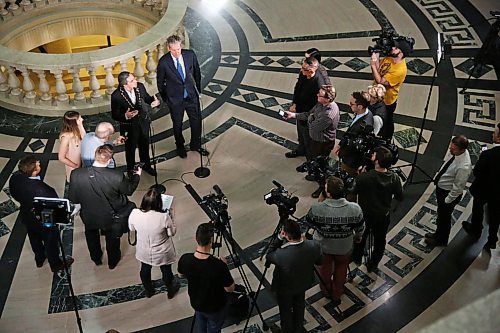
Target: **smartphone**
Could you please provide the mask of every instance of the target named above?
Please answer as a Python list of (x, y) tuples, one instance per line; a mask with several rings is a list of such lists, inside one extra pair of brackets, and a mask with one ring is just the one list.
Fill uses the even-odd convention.
[(487, 144), (482, 144), (481, 147), (481, 152), (482, 152), (488, 149), (488, 148)]
[(283, 110), (279, 110), (278, 112), (281, 117), (285, 117), (286, 115), (285, 111)]

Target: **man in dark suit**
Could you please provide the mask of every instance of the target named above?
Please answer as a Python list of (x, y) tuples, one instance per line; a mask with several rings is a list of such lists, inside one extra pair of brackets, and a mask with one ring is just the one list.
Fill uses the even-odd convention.
[(201, 147), (201, 113), (199, 107), (199, 94), (201, 90), (201, 73), (196, 54), (191, 50), (181, 49), (181, 37), (174, 35), (167, 38), (167, 45), (169, 52), (160, 58), (157, 68), (157, 86), (162, 98), (167, 104), (169, 108), (172, 121), (175, 140), (178, 156), (185, 159), (187, 155), (184, 145), (185, 141), (182, 132), (182, 123), (185, 110), (188, 116), (191, 130), (190, 150), (197, 151), (204, 156), (208, 156), (209, 152)]
[[(42, 267), (47, 258), (52, 271), (55, 272), (64, 268), (64, 265), (59, 256), (58, 232), (57, 228), (46, 228), (42, 226), (41, 222), (36, 219), (32, 211), (33, 207), (33, 199), (36, 197), (41, 197), (58, 198), (56, 191), (41, 180), (39, 174), (41, 170), (40, 163), (33, 155), (27, 155), (20, 160), (18, 166), (18, 171), (11, 176), (9, 183), (9, 189), (12, 197), (20, 203), (19, 219), (25, 225), (30, 243), (35, 256), (36, 267)], [(74, 262), (73, 258), (67, 257), (68, 266)]]
[(73, 170), (70, 179), (69, 199), (73, 202), (81, 205), (80, 215), (85, 226), (85, 237), (91, 258), (97, 266), (102, 264), (102, 251), (100, 241), (100, 234), (105, 236), (109, 268), (113, 270), (121, 259), (120, 238), (114, 237), (111, 233), (113, 211), (110, 205), (117, 212), (129, 202), (127, 196), (131, 195), (137, 187), (140, 179), (141, 169), (139, 169), (127, 179), (122, 172), (107, 167), (113, 156), (113, 150), (111, 145), (104, 145), (97, 148), (93, 167)]
[(266, 258), (267, 260), (266, 266), (271, 263), (276, 266), (273, 274), (272, 289), (276, 294), (280, 313), (281, 329), (282, 332), (293, 333), (303, 332), (303, 326), (305, 306), (305, 291), (310, 288), (314, 280), (314, 265), (320, 265), (322, 261), (322, 254), (320, 244), (312, 240), (303, 240), (299, 225), (295, 221), (287, 219), (283, 223), (283, 227), (279, 239), (288, 241), (279, 248), (281, 242), (274, 242), (270, 251)]
[(111, 94), (111, 100), (112, 118), (120, 123), (120, 134), (126, 138), (125, 147), (127, 170), (132, 173), (135, 163), (135, 151), (137, 147), (139, 151), (140, 162), (144, 163), (143, 170), (149, 174), (155, 176), (156, 172), (151, 166), (149, 151), (149, 133), (151, 121), (150, 116), (147, 112), (147, 108), (146, 104), (156, 108), (160, 103), (156, 96), (150, 96), (142, 83), (137, 82), (136, 78), (129, 72), (125, 71), (118, 74), (118, 79), (119, 87)]
[(474, 238), (479, 239), (482, 233), (484, 212), (484, 205), (487, 204), (487, 219), (489, 226), (488, 241), (483, 248), (488, 252), (496, 248), (496, 244), (498, 240), (498, 233), (500, 218), (500, 193), (498, 190), (498, 184), (500, 184), (500, 174), (498, 166), (500, 165), (500, 123), (498, 123), (492, 136), (494, 145), (493, 148), (483, 151), (475, 165), (473, 171), (475, 178), (469, 189), (473, 197), (473, 204), (471, 222), (464, 221), (462, 224), (465, 231)]

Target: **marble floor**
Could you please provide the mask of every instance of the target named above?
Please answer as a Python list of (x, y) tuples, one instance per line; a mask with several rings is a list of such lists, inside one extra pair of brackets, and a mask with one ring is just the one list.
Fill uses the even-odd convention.
[[(174, 244), (179, 255), (194, 250), (194, 231), (199, 223), (209, 220), (184, 186), (190, 184), (200, 196), (207, 195), (217, 183), (228, 198), (232, 232), (244, 264), (241, 268), (254, 291), (265, 269), (259, 257), (278, 220), (277, 208), (264, 203), (263, 197), (277, 180), (299, 199), (295, 216), (303, 217), (314, 200), (309, 196), (317, 187), (294, 171), (301, 160), (286, 159), (283, 154), (297, 144), (294, 123), (284, 121), (276, 114), (279, 109), (288, 107), (304, 50), (314, 46), (322, 51), (324, 64), (337, 91), (337, 101), (342, 113), (340, 129), (345, 129), (350, 118), (348, 102), (352, 91), (364, 89), (372, 82), (367, 48), (384, 28), (394, 28), (398, 33), (415, 37), (415, 52), (407, 58), (408, 75), (400, 93), (397, 112), (395, 141), (400, 150), (399, 166), (411, 162), (417, 149), (417, 140), (435, 67), (436, 35), (440, 31), (453, 42), (453, 53), (439, 64), (418, 153), (418, 164), (431, 175), (441, 166), (451, 136), (464, 133), (472, 142), (470, 152), (475, 163), (482, 143), (490, 143), (493, 126), (500, 121), (500, 87), (496, 70), (489, 64), (474, 73), (466, 93), (459, 94), (473, 65), (473, 58), (488, 32), (489, 10), (499, 10), (496, 0), (354, 0), (191, 1), (185, 20), (191, 46), (197, 52), (203, 72), (203, 111), (206, 146), (212, 155), (204, 162), (211, 172), (209, 178), (199, 179), (192, 173), (201, 163), (197, 154), (189, 152), (187, 160), (176, 157), (169, 114), (163, 108), (154, 117), (158, 178), (174, 198), (178, 229)], [(425, 247), (422, 235), (435, 228), (436, 203), (433, 185), (420, 184), (405, 187), (405, 200), (393, 212), (385, 256), (377, 272), (367, 273), (365, 266), (351, 265), (352, 282), (347, 283), (340, 310), (323, 298), (317, 285), (307, 291), (306, 328), (308, 332), (416, 332), (500, 288), (498, 247), (490, 255), (482, 250), (486, 234), (474, 243), (461, 228), (461, 222), (470, 218), (472, 200), (468, 192), (456, 208), (450, 243), (445, 249)], [(57, 160), (59, 119), (0, 108), (0, 316), (0, 332), (78, 332), (77, 324), (64, 273), (52, 274), (47, 264), (37, 270), (24, 228), (17, 222), (18, 206), (9, 195), (8, 180), (23, 153), (36, 153), (42, 162), (44, 180), (64, 196), (64, 166)], [(61, 232), (66, 253), (76, 258), (70, 272), (84, 332), (105, 332), (111, 328), (121, 332), (189, 332), (193, 311), (190, 307), (185, 282), (176, 298), (168, 300), (158, 271), (153, 270), (157, 294), (149, 299), (144, 296), (139, 277), (139, 265), (135, 258), (135, 249), (122, 239), (122, 260), (114, 271), (93, 264), (88, 255), (81, 220), (77, 217), (73, 224), (64, 227)], [(279, 323), (278, 309), (269, 288), (271, 269), (266, 274), (259, 302), (260, 311), (268, 324)], [(137, 203), (155, 179), (145, 174), (132, 198)], [(98, 121), (109, 118), (109, 113), (85, 116), (85, 126), (92, 131)], [(249, 332), (262, 332), (263, 324), (257, 315), (250, 319)], [(242, 332), (243, 324), (226, 326), (223, 332)], [(500, 324), (497, 316), (484, 325), (484, 332)], [(233, 265), (232, 273), (237, 281), (243, 281), (240, 272)], [(124, 153), (121, 149), (116, 158), (118, 165), (124, 165)], [(184, 134), (189, 138), (189, 127), (186, 121)], [(423, 174), (416, 173), (415, 180), (423, 179)]]

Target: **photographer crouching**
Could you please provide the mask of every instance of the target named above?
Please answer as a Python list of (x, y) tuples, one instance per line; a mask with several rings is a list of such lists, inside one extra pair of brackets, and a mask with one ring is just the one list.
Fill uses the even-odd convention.
[(320, 243), (323, 253), (323, 261), (319, 267), (319, 273), (324, 284), (320, 282), (320, 287), (325, 297), (332, 299), (334, 306), (341, 304), (340, 298), (343, 293), (344, 285), (346, 280), (349, 257), (353, 249), (353, 242), (360, 242), (364, 231), (364, 221), (361, 207), (357, 203), (346, 201), (345, 196), (344, 182), (341, 179), (331, 175), (326, 181), (324, 192), (325, 197), (322, 196), (318, 202), (313, 204), (306, 217), (307, 224), (314, 229), (313, 239)]

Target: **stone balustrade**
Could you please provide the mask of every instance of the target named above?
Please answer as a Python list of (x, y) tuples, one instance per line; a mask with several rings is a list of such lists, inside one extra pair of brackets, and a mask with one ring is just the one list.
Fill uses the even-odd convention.
[[(116, 87), (116, 74), (123, 70), (132, 71), (139, 81), (145, 83), (151, 93), (156, 91), (156, 73), (157, 61), (165, 52), (165, 41), (168, 36), (175, 33), (185, 37), (183, 21), (187, 7), (187, 0), (134, 0), (131, 5), (156, 7), (165, 6), (164, 14), (159, 21), (143, 34), (122, 44), (95, 51), (70, 54), (46, 54), (20, 51), (0, 45), (0, 105), (20, 111), (48, 115), (59, 115), (68, 110), (77, 110), (83, 114), (108, 111), (110, 96)], [(7, 8), (10, 16), (13, 11), (27, 10), (21, 1), (17, 9), (12, 8), (13, 0)], [(38, 6), (39, 3), (50, 4), (51, 0), (45, 1), (25, 0), (24, 4)], [(106, 1), (121, 2), (116, 0)]]

